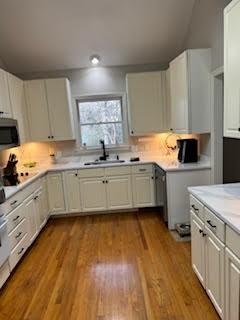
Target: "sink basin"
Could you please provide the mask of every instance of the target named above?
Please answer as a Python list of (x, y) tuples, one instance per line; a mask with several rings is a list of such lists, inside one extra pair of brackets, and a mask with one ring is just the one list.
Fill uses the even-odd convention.
[(98, 165), (113, 164), (123, 163), (126, 161), (124, 160), (95, 160), (97, 161), (89, 162), (84, 163), (84, 165)]

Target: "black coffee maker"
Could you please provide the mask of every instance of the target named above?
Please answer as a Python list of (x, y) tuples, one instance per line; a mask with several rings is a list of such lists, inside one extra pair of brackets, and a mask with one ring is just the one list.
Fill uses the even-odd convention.
[(190, 163), (197, 162), (198, 160), (198, 140), (196, 139), (180, 139), (178, 140), (177, 141), (177, 145), (179, 149), (178, 156), (178, 158), (179, 162), (184, 163)]

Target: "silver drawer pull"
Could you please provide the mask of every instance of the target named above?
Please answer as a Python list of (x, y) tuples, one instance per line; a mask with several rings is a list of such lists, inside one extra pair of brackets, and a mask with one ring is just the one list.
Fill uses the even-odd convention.
[(21, 249), (18, 253), (19, 256), (24, 250), (24, 248), (21, 248)]
[(195, 207), (195, 205), (190, 206), (192, 207), (192, 208), (195, 212), (199, 212), (199, 209)]
[(19, 200), (16, 200), (10, 203), (11, 206), (15, 205), (18, 201)]
[(210, 226), (212, 228), (216, 228), (216, 225), (213, 225), (211, 221), (212, 220), (207, 220), (207, 222)]
[(17, 240), (22, 234), (22, 232), (19, 232), (15, 237)]
[(20, 217), (19, 215), (17, 216), (12, 220), (13, 222), (17, 221)]
[(144, 172), (147, 170), (144, 168), (140, 168), (139, 171)]

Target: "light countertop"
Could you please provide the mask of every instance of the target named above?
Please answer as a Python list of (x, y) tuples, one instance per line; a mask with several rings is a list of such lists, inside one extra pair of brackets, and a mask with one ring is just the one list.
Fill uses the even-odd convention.
[(162, 169), (167, 172), (172, 172), (190, 170), (201, 170), (210, 169), (210, 161), (208, 158), (204, 158), (196, 163), (183, 164), (179, 163), (176, 159), (167, 156), (161, 157), (156, 155), (150, 154), (145, 153), (140, 155), (140, 161), (136, 162), (130, 162), (129, 160), (132, 154), (121, 155), (120, 159), (126, 161), (122, 163), (110, 164), (88, 165), (84, 165), (85, 162), (93, 161), (93, 159), (89, 160), (90, 159), (76, 158), (75, 159), (69, 158), (63, 158), (60, 163), (54, 164), (48, 164), (28, 170), (28, 171), (33, 173), (26, 181), (16, 186), (6, 187), (5, 188), (6, 199), (10, 198), (16, 193), (47, 173), (50, 172), (55, 172), (69, 170), (87, 169), (94, 168), (114, 166), (138, 165), (145, 164), (156, 164)]
[(240, 234), (240, 183), (232, 183), (234, 184), (217, 185), (194, 187), (189, 187), (188, 189), (190, 193), (198, 199), (207, 207), (234, 230)]

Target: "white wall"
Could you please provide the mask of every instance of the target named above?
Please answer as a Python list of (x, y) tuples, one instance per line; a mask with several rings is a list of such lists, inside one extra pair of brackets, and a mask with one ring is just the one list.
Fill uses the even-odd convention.
[(223, 8), (232, 0), (196, 0), (192, 15), (191, 21), (186, 39), (184, 46), (184, 49), (189, 48), (205, 48), (209, 47), (212, 48), (212, 71), (219, 67), (223, 65)]
[(160, 70), (166, 69), (168, 67), (165, 65), (157, 64), (155, 65), (139, 65), (131, 66), (109, 67), (103, 67), (80, 69), (67, 70), (48, 72), (40, 72), (19, 74), (18, 76), (23, 79), (27, 80), (41, 78), (66, 77), (70, 79), (71, 85), (72, 95), (77, 96), (99, 94), (111, 93), (126, 92), (126, 74), (130, 72), (138, 72)]

